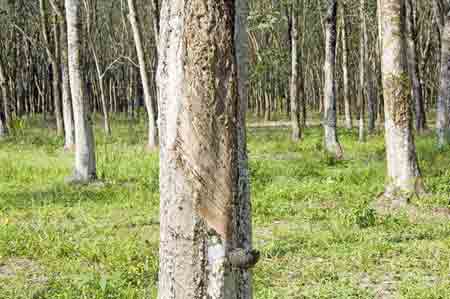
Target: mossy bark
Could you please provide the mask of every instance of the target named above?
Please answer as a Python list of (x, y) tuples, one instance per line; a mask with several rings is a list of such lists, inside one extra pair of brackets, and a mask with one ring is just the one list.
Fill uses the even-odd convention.
[(387, 178), (386, 195), (395, 200), (407, 201), (412, 194), (423, 190), (421, 176), (417, 159), (414, 140), (412, 132), (412, 120), (410, 86), (406, 63), (405, 16), (405, 0), (381, 0), (383, 32), (383, 48), (382, 63), (383, 89), (385, 104), (385, 131), (387, 167)]

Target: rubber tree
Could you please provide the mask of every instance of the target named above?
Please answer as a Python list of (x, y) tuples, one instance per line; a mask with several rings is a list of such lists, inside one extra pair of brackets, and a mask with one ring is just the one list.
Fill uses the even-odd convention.
[(159, 299), (251, 298), (251, 278), (249, 269), (257, 260), (258, 254), (251, 249), (251, 227), (245, 135), (245, 115), (247, 91), (247, 46), (246, 25), (247, 3), (243, 1), (164, 0), (161, 4), (161, 14), (157, 81), (160, 110), (160, 245)]
[(336, 100), (336, 90), (335, 69), (336, 55), (337, 33), (337, 0), (327, 0), (327, 7), (325, 19), (325, 50), (324, 73), (325, 80), (324, 85), (324, 115), (323, 122), (325, 139), (325, 148), (328, 153), (338, 158), (342, 157), (342, 149), (338, 140), (337, 131)]
[(385, 103), (385, 131), (387, 174), (387, 182), (385, 196), (393, 200), (406, 203), (411, 195), (423, 191), (421, 175), (416, 155), (415, 145), (412, 130), (412, 121), (410, 85), (407, 68), (406, 54), (405, 0), (381, 0), (381, 17), (383, 28), (383, 49), (381, 62), (383, 91)]
[(348, 35), (347, 7), (347, 1), (343, 0), (340, 6), (341, 10), (341, 20), (342, 36), (341, 34), (342, 42), (342, 65), (343, 87), (344, 104), (345, 118), (345, 125), (347, 129), (352, 129), (353, 125), (352, 112), (351, 105), (349, 81), (350, 81), (348, 67), (349, 48), (348, 41), (349, 36)]
[(62, 92), (62, 108), (64, 123), (65, 142), (64, 149), (67, 150), (73, 150), (75, 146), (75, 140), (74, 121), (72, 103), (70, 88), (69, 75), (68, 57), (67, 30), (67, 26), (66, 17), (64, 11), (64, 5), (60, 5), (54, 0), (49, 0), (50, 4), (51, 4), (54, 11), (58, 18), (60, 29), (60, 48), (61, 54)]
[(67, 25), (69, 74), (70, 80), (71, 93), (73, 104), (76, 143), (75, 148), (75, 166), (73, 176), (71, 179), (72, 182), (81, 183), (89, 182), (96, 179), (96, 169), (95, 144), (93, 131), (89, 113), (89, 104), (85, 95), (83, 77), (81, 71), (81, 51), (82, 31), (81, 6), (80, 0), (66, 0), (65, 5)]
[(144, 95), (144, 99), (147, 111), (148, 117), (148, 143), (147, 145), (150, 150), (153, 150), (157, 148), (159, 143), (158, 138), (157, 116), (156, 118), (157, 111), (152, 98), (151, 94), (149, 77), (147, 71), (147, 67), (142, 40), (142, 35), (136, 10), (135, 0), (128, 0), (129, 14), (129, 18), (131, 25), (137, 53), (139, 63), (139, 67), (143, 89)]
[(8, 128), (10, 119), (9, 106), (9, 92), (7, 84), (7, 80), (4, 69), (2, 64), (1, 57), (0, 59), (0, 87), (1, 97), (2, 101), (0, 101), (0, 138), (3, 137), (7, 136), (9, 132)]
[[(60, 64), (60, 56), (59, 31), (56, 30), (55, 35), (53, 48), (50, 43), (48, 23), (48, 11), (47, 2), (43, 0), (39, 0), (40, 14), (41, 24), (41, 31), (43, 38), (44, 44), (48, 58), (52, 71), (52, 86), (53, 90), (54, 110), (56, 120), (57, 128), (57, 133), (60, 137), (64, 135), (64, 126), (62, 108), (61, 96), (60, 87), (61, 83)], [(54, 30), (58, 26), (56, 22), (54, 22), (53, 26)]]
[(450, 110), (449, 108), (450, 102), (450, 1), (446, 0), (434, 0), (433, 5), (435, 14), (437, 21), (440, 36), (441, 46), (440, 53), (441, 57), (440, 62), (440, 84), (436, 110), (436, 130), (438, 142), (438, 146), (441, 147), (448, 144), (450, 139), (449, 124), (449, 118), (448, 114)]
[(417, 5), (416, 0), (406, 0), (407, 13), (406, 17), (407, 39), (407, 47), (408, 69), (412, 86), (411, 87), (414, 104), (415, 118), (415, 127), (418, 133), (422, 133), (426, 128), (426, 118), (423, 97), (423, 93), (420, 75), (419, 64), (419, 56), (417, 53), (417, 48), (416, 11)]
[(301, 137), (300, 110), (299, 104), (298, 77), (299, 70), (298, 59), (298, 18), (299, 0), (294, 0), (291, 6), (291, 35), (290, 33), (291, 41), (291, 71), (290, 94), (290, 111), (292, 130), (292, 141), (299, 141)]

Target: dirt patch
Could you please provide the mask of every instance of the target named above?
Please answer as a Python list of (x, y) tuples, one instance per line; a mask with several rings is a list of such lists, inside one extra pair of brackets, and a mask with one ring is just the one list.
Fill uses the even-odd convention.
[(370, 206), (379, 214), (383, 216), (390, 215), (400, 214), (402, 213), (406, 215), (411, 222), (415, 223), (424, 222), (432, 220), (443, 220), (450, 219), (450, 209), (445, 207), (437, 208), (422, 208), (415, 205), (405, 200), (392, 200), (384, 196), (379, 196), (375, 202)]
[(41, 284), (46, 283), (47, 279), (44, 274), (42, 267), (36, 262), (26, 258), (11, 258), (4, 260), (0, 261), (0, 280), (12, 280), (16, 279), (20, 277), (24, 277), (28, 283), (35, 284)]

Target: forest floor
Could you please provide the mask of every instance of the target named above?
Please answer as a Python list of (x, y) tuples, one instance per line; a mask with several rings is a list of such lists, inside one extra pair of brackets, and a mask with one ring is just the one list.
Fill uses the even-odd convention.
[[(450, 220), (432, 214), (434, 210), (449, 207), (450, 189), (450, 150), (436, 150), (433, 134), (416, 137), (419, 160), (430, 196), (412, 199), (417, 211), (414, 217), (403, 211), (390, 215), (380, 215), (369, 206), (383, 190), (385, 169), (384, 140), (382, 134), (369, 136), (366, 143), (357, 143), (357, 131), (339, 130), (346, 157), (339, 162), (323, 154), (320, 127), (307, 128), (302, 141), (297, 144), (290, 142), (288, 128), (273, 126), (251, 126), (248, 130), (253, 203), (254, 243), (263, 255), (254, 272), (255, 299), (304, 298), (450, 298)], [(156, 298), (158, 259), (158, 156), (144, 151), (144, 124), (130, 126), (124, 121), (115, 120), (113, 138), (105, 139), (99, 127), (97, 131), (98, 173), (103, 183), (86, 186), (68, 186), (64, 179), (71, 174), (73, 154), (62, 151), (62, 139), (55, 137), (52, 130), (40, 128), (37, 121), (21, 123), (16, 136), (0, 143), (0, 299), (112, 298), (131, 299)]]

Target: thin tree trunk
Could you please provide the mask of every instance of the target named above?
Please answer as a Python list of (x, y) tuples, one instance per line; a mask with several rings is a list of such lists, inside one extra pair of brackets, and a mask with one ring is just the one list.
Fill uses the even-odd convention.
[(84, 89), (85, 85), (82, 78), (81, 69), (81, 43), (82, 39), (81, 6), (80, 0), (66, 0), (65, 3), (68, 37), (68, 56), (70, 83), (73, 106), (76, 142), (75, 151), (75, 165), (72, 182), (87, 182), (96, 179), (96, 165), (94, 136), (89, 115), (89, 106)]
[(346, 13), (347, 13), (346, 4), (343, 0), (341, 7), (342, 29), (342, 59), (343, 83), (344, 99), (345, 121), (345, 125), (347, 129), (352, 129), (353, 125), (352, 120), (351, 105), (351, 101), (349, 91), (349, 84), (348, 61), (348, 46), (347, 42), (348, 36), (347, 37), (348, 27)]
[(138, 58), (139, 62), (140, 72), (143, 88), (144, 94), (144, 98), (147, 110), (148, 116), (148, 148), (152, 150), (157, 148), (159, 143), (158, 140), (158, 132), (156, 120), (156, 111), (154, 103), (151, 96), (150, 83), (147, 71), (146, 62), (144, 54), (144, 50), (142, 42), (142, 35), (139, 27), (139, 23), (135, 5), (135, 0), (128, 0), (129, 12), (129, 18), (133, 32), (134, 39)]
[(67, 30), (67, 25), (66, 21), (63, 16), (60, 23), (61, 29), (61, 62), (62, 68), (62, 101), (64, 122), (65, 132), (65, 144), (64, 148), (67, 150), (73, 150), (75, 146), (75, 136), (74, 123), (73, 110), (70, 89), (68, 57)]
[(406, 22), (407, 32), (407, 44), (408, 66), (409, 74), (411, 81), (412, 85), (411, 87), (415, 110), (415, 126), (418, 133), (422, 133), (426, 128), (426, 119), (424, 106), (422, 94), (423, 94), (421, 82), (420, 78), (418, 58), (415, 41), (415, 14), (414, 12), (416, 3), (412, 0), (406, 0), (407, 10)]
[(385, 104), (385, 130), (387, 169), (387, 177), (386, 196), (402, 203), (406, 203), (412, 194), (423, 191), (420, 172), (417, 160), (412, 129), (412, 118), (410, 102), (410, 93), (406, 63), (405, 18), (405, 0), (381, 0), (382, 18), (384, 26), (383, 31), (383, 48), (382, 63), (383, 85)]
[[(248, 25), (249, 5), (247, 0), (242, 1), (235, 1), (235, 22), (234, 43), (237, 68), (238, 104), (237, 118), (238, 168), (237, 195), (237, 200), (234, 213), (235, 217), (234, 225), (236, 244), (236, 248), (242, 248), (246, 252), (252, 252), (252, 226), (250, 190), (250, 180), (247, 149), (246, 122), (246, 115), (248, 103), (249, 66), (248, 55), (249, 51), (248, 40)], [(253, 299), (252, 278), (251, 272), (248, 268), (242, 267), (235, 267), (233, 275), (236, 283), (236, 299)]]
[(366, 48), (365, 21), (365, 13), (364, 9), (365, 5), (365, 0), (360, 0), (360, 18), (361, 22), (360, 39), (360, 56), (359, 73), (360, 77), (359, 88), (358, 92), (359, 104), (359, 141), (364, 143), (365, 139), (365, 107), (366, 103), (365, 99), (367, 95), (366, 90), (366, 69), (365, 62), (366, 64), (365, 57)]
[(438, 146), (442, 147), (449, 144), (450, 138), (450, 134), (448, 126), (449, 119), (448, 112), (449, 114), (450, 92), (450, 13), (447, 7), (441, 11), (438, 7), (437, 0), (434, 1), (436, 18), (438, 18), (438, 22), (440, 35), (441, 44), (440, 81), (439, 94), (437, 100), (436, 127), (438, 142)]
[[(246, 183), (244, 167), (245, 159), (239, 152), (243, 149), (243, 116), (239, 114), (239, 100), (246, 96), (237, 78), (237, 74), (244, 75), (237, 65), (237, 60), (243, 63), (242, 58), (234, 57), (235, 49), (242, 54), (234, 43), (235, 3), (231, 1), (207, 1), (195, 0), (188, 3), (182, 0), (162, 1), (158, 77), (158, 92), (160, 107), (161, 135), (160, 172), (161, 205), (160, 212), (160, 266), (158, 299), (217, 299), (246, 298), (251, 295), (250, 278), (241, 286), (243, 276), (237, 274), (255, 262), (256, 255), (248, 249), (239, 250), (238, 246), (249, 246), (249, 219), (242, 218), (245, 214), (237, 213), (239, 194), (248, 196), (247, 186), (238, 187), (240, 183)], [(239, 263), (235, 257), (247, 258), (246, 264)], [(240, 35), (245, 33), (236, 30), (236, 40)]]
[(337, 135), (336, 102), (336, 94), (335, 69), (337, 33), (336, 27), (337, 17), (337, 0), (328, 0), (328, 4), (325, 28), (326, 35), (325, 48), (325, 58), (324, 71), (325, 75), (324, 90), (324, 120), (323, 120), (325, 139), (325, 149), (337, 158), (341, 158), (343, 154), (342, 149), (339, 143)]
[(56, 118), (57, 132), (58, 136), (64, 136), (64, 127), (61, 103), (60, 80), (60, 72), (59, 66), (60, 62), (59, 57), (59, 39), (55, 36), (58, 35), (57, 23), (54, 21), (53, 27), (55, 38), (55, 43), (54, 48), (52, 53), (50, 46), (48, 35), (47, 20), (47, 15), (46, 8), (44, 0), (39, 1), (40, 6), (41, 28), (45, 45), (52, 71), (52, 78), (53, 98), (55, 118)]
[(299, 141), (301, 137), (300, 124), (299, 102), (298, 83), (298, 70), (299, 72), (298, 60), (298, 0), (291, 5), (291, 18), (292, 22), (291, 27), (291, 73), (290, 92), (291, 116), (292, 134), (291, 139), (295, 142)]
[(2, 109), (0, 109), (1, 110), (3, 114), (1, 118), (2, 118), (2, 122), (3, 132), (4, 135), (8, 134), (11, 118), (9, 104), (9, 90), (7, 80), (3, 66), (1, 60), (0, 63), (0, 86), (2, 94), (2, 103), (0, 103), (1, 106), (2, 104)]

